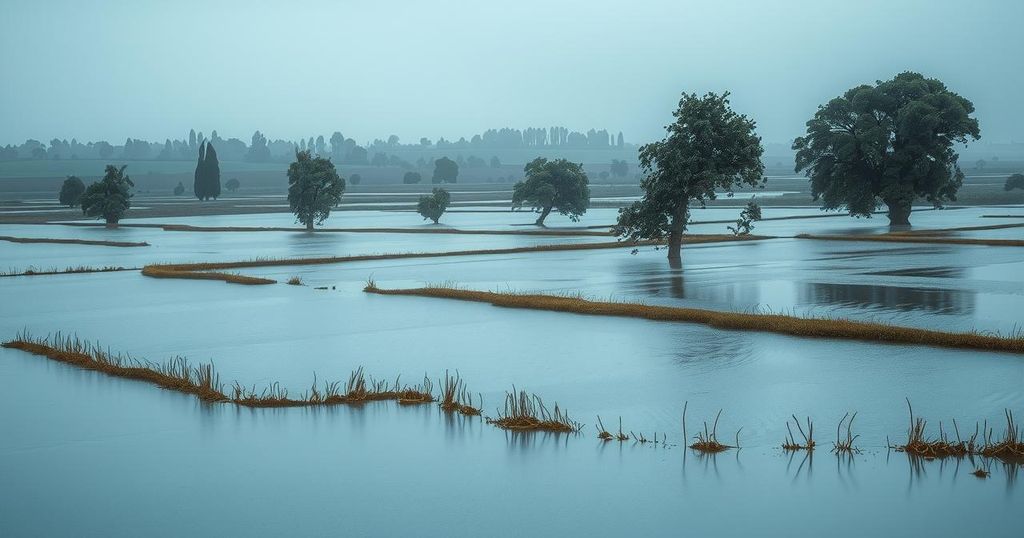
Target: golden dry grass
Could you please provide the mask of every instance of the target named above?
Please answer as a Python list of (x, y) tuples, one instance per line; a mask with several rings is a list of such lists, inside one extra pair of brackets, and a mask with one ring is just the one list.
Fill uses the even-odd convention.
[(498, 413), (498, 417), (493, 419), (488, 418), (487, 422), (503, 429), (518, 431), (535, 431), (562, 432), (566, 433), (577, 432), (582, 428), (582, 424), (574, 421), (556, 403), (552, 411), (548, 410), (539, 396), (533, 395), (524, 390), (518, 391), (513, 387), (512, 391), (506, 393), (504, 409)]
[(21, 333), (13, 340), (2, 343), (3, 347), (21, 350), (85, 369), (98, 371), (112, 376), (148, 382), (167, 389), (196, 396), (207, 402), (227, 402), (246, 407), (292, 407), (348, 404), (355, 405), (373, 401), (392, 400), (404, 404), (433, 402), (432, 383), (426, 377), (422, 385), (402, 386), (397, 379), (393, 384), (366, 378), (361, 367), (352, 372), (342, 392), (341, 382), (326, 382), (319, 385), (315, 377), (310, 389), (295, 397), (275, 382), (260, 390), (255, 387), (246, 387), (234, 382), (228, 395), (211, 363), (192, 366), (185, 358), (177, 357), (160, 364), (108, 352), (98, 345), (59, 333), (51, 338), (37, 338)]
[(118, 247), (138, 247), (151, 246), (146, 242), (136, 242), (116, 241), (94, 240), (51, 238), (28, 238), (8, 236), (0, 236), (0, 241), (5, 241), (17, 243), (36, 243), (69, 244)]
[(404, 289), (382, 289), (371, 283), (365, 288), (365, 292), (388, 295), (429, 297), (488, 303), (500, 307), (533, 309), (601, 316), (632, 317), (659, 321), (699, 323), (722, 329), (762, 331), (804, 337), (838, 338), (899, 344), (910, 344), (1024, 353), (1024, 335), (1004, 336), (972, 332), (962, 333), (939, 331), (841, 319), (821, 318), (804, 318), (780, 314), (728, 312), (701, 309), (589, 300), (579, 296), (571, 297), (509, 292), (474, 291), (445, 286)]
[[(496, 249), (469, 250), (419, 253), (401, 253), (282, 259), (260, 259), (232, 262), (216, 262), (181, 264), (157, 264), (145, 266), (142, 271), (142, 275), (157, 278), (172, 278), (216, 280), (232, 283), (256, 285), (277, 283), (275, 280), (221, 272), (227, 269), (331, 264), (412, 258), (424, 258), (525, 253), (530, 252), (543, 252), (589, 250), (658, 245), (659, 241), (613, 241), (603, 242), (544, 245)], [(746, 241), (768, 239), (764, 236), (742, 236), (722, 235), (697, 235), (684, 237), (684, 244), (696, 244), (731, 241)]]
[(857, 241), (903, 243), (944, 244), (1019, 247), (1024, 246), (1024, 240), (998, 239), (968, 238), (949, 237), (930, 235), (920, 235), (905, 233), (890, 233), (873, 235), (833, 235), (799, 234), (794, 237), (801, 239), (844, 241)]
[[(702, 453), (709, 454), (714, 454), (722, 452), (732, 448), (739, 448), (738, 436), (740, 431), (736, 431), (736, 442), (735, 446), (726, 445), (718, 440), (717, 435), (717, 427), (722, 411), (719, 410), (710, 429), (706, 420), (703, 424), (703, 431), (699, 431), (694, 438), (694, 442), (689, 445), (690, 448)], [(683, 417), (684, 431), (684, 437), (686, 432), (685, 421), (686, 408), (684, 407)]]
[(959, 458), (973, 456), (982, 456), (988, 458), (1001, 460), (1008, 463), (1024, 463), (1024, 437), (1015, 422), (1013, 414), (1010, 410), (1004, 410), (1006, 424), (1002, 438), (995, 438), (993, 429), (988, 427), (987, 421), (982, 425), (977, 424), (974, 433), (966, 439), (962, 438), (956, 421), (952, 421), (956, 439), (950, 438), (940, 422), (938, 437), (929, 437), (926, 430), (927, 423), (923, 418), (915, 417), (908, 398), (907, 403), (910, 416), (910, 424), (907, 434), (907, 441), (903, 444), (889, 446), (893, 450), (906, 453), (911, 456), (926, 459), (941, 459), (950, 457)]
[(297, 276), (292, 276), (287, 282), (287, 284), (297, 286), (302, 286), (303, 284), (301, 277)]

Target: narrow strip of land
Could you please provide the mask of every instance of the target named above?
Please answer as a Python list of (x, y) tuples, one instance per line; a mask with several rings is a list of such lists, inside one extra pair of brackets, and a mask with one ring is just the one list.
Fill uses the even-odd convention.
[(442, 286), (406, 289), (381, 289), (371, 281), (364, 290), (371, 294), (429, 297), (488, 303), (499, 307), (534, 309), (592, 315), (640, 318), (659, 321), (698, 323), (725, 329), (771, 332), (796, 336), (848, 339), (888, 343), (920, 345), (1024, 353), (1024, 334), (1009, 336), (971, 332), (947, 332), (842, 319), (818, 318), (804, 318), (786, 315), (714, 311), (703, 309), (588, 300), (584, 298), (508, 292), (495, 292), (468, 290)]
[(33, 276), (38, 276), (67, 274), (90, 273), (115, 272), (124, 271), (136, 271), (142, 269), (137, 267), (133, 268), (128, 268), (117, 266), (94, 267), (84, 266), (70, 267), (63, 269), (59, 269), (55, 268), (42, 270), (31, 268), (31, 267), (20, 272), (14, 271), (0, 273), (0, 277)]
[[(233, 283), (253, 285), (272, 284), (277, 282), (271, 279), (219, 272), (225, 270), (261, 267), (315, 265), (410, 258), (425, 258), (545, 252), (590, 250), (661, 245), (660, 241), (615, 241), (605, 242), (539, 245), (498, 249), (470, 250), (416, 253), (403, 253), (284, 259), (260, 259), (244, 261), (180, 264), (158, 264), (145, 266), (142, 271), (143, 275), (156, 278), (171, 278), (217, 280)], [(683, 244), (696, 244), (722, 242), (749, 241), (770, 239), (766, 236), (702, 235), (684, 236)]]
[(900, 235), (893, 234), (835, 235), (799, 234), (794, 238), (802, 239), (844, 241), (857, 241), (905, 243), (942, 244), (1018, 247), (1024, 246), (1024, 240), (998, 239), (966, 238), (908, 234)]
[(102, 240), (91, 240), (58, 238), (33, 238), (6, 236), (0, 236), (0, 240), (16, 243), (41, 243), (64, 244), (72, 244), (117, 247), (140, 247), (149, 246), (149, 243), (145, 242), (110, 241)]

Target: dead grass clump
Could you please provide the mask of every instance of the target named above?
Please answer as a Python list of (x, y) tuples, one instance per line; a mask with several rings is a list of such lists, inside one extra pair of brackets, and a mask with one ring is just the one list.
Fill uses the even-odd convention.
[(25, 333), (19, 333), (14, 340), (2, 343), (3, 347), (17, 349), (44, 356), (56, 361), (118, 377), (148, 382), (167, 389), (194, 395), (205, 401), (224, 401), (228, 399), (211, 364), (192, 366), (185, 358), (177, 357), (163, 364), (157, 364), (118, 354), (112, 354), (97, 345), (82, 340), (75, 336), (65, 336), (59, 333), (50, 338), (35, 338)]
[(556, 404), (550, 413), (539, 396), (529, 394), (524, 390), (517, 392), (513, 386), (512, 392), (507, 392), (503, 411), (498, 411), (498, 418), (494, 419), (487, 418), (487, 422), (506, 430), (523, 431), (577, 432), (582, 428), (582, 424), (574, 421)]
[(301, 277), (297, 276), (292, 276), (287, 282), (287, 284), (297, 286), (302, 286), (303, 284)]
[(151, 246), (146, 242), (109, 241), (101, 240), (67, 239), (59, 238), (29, 238), (6, 236), (0, 236), (0, 241), (5, 241), (17, 243), (38, 243), (61, 244), (70, 244), (117, 247), (138, 247)]
[(796, 440), (791, 429), (789, 419), (786, 423), (788, 434), (782, 446), (783, 450), (794, 451), (802, 450), (813, 451), (816, 445), (813, 435), (813, 421), (807, 416), (806, 423), (807, 428), (806, 432), (795, 415), (792, 415), (793, 421), (803, 439), (802, 444)]
[[(735, 446), (730, 446), (720, 442), (717, 437), (717, 426), (722, 411), (719, 410), (710, 429), (706, 420), (703, 424), (703, 431), (698, 431), (690, 448), (703, 453), (719, 453), (727, 450), (731, 448), (739, 448), (738, 438), (739, 432), (737, 430), (736, 437), (737, 441)], [(684, 409), (684, 425), (685, 423), (685, 407)]]
[(997, 458), (1005, 461), (1014, 462), (1024, 462), (1024, 436), (1015, 422), (1012, 411), (1007, 408), (1004, 412), (1007, 424), (1004, 433), (1003, 438), (995, 441), (992, 440), (991, 429), (986, 434), (986, 441), (980, 451), (981, 455), (991, 458)]
[[(860, 435), (852, 435), (852, 424), (857, 414), (855, 411), (852, 415), (846, 413), (837, 426), (837, 435), (836, 440), (833, 444), (832, 452), (838, 454), (850, 454), (861, 451), (854, 446), (855, 439)], [(841, 438), (841, 433), (844, 423), (846, 426), (846, 433), (845, 438)]]
[(481, 404), (474, 405), (473, 399), (459, 375), (451, 376), (446, 370), (444, 380), (442, 384), (440, 408), (447, 412), (457, 412), (464, 415), (471, 416), (477, 416), (481, 414), (482, 396), (480, 400)]
[(966, 441), (960, 439), (958, 426), (953, 422), (957, 437), (957, 441), (952, 441), (945, 433), (940, 422), (939, 437), (935, 438), (928, 437), (926, 433), (927, 421), (919, 417), (915, 419), (909, 399), (907, 399), (908, 408), (910, 415), (910, 423), (907, 434), (908, 438), (905, 444), (890, 447), (895, 450), (926, 459), (938, 459), (950, 457), (963, 457), (973, 454), (977, 449), (976, 441), (977, 433)]
[[(610, 441), (614, 439), (612, 434), (606, 430), (601, 419), (599, 415), (597, 417), (597, 423), (596, 427), (598, 431), (598, 438), (604, 441)], [(621, 429), (621, 423), (620, 426)]]
[(1008, 336), (975, 332), (957, 333), (834, 318), (806, 318), (768, 312), (726, 312), (692, 308), (651, 305), (646, 304), (588, 300), (581, 296), (564, 296), (508, 292), (496, 292), (469, 290), (450, 286), (435, 286), (407, 289), (381, 289), (372, 281), (364, 290), (369, 293), (440, 298), (489, 303), (495, 306), (576, 313), (590, 315), (631, 317), (660, 321), (699, 323), (722, 329), (761, 331), (804, 337), (837, 338), (870, 341), (1024, 353), (1024, 333), (1018, 332)]
[(411, 386), (405, 386), (397, 390), (396, 399), (400, 405), (412, 405), (430, 403), (435, 401), (433, 394), (433, 382), (425, 375), (422, 384)]

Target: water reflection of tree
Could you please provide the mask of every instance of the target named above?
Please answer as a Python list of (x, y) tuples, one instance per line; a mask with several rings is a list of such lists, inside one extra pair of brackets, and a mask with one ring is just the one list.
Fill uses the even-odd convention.
[(920, 288), (871, 284), (857, 284), (822, 282), (809, 282), (798, 288), (798, 304), (808, 305), (870, 307), (909, 312), (914, 311), (925, 311), (945, 314), (970, 315), (975, 311), (976, 296), (975, 292), (934, 288)]

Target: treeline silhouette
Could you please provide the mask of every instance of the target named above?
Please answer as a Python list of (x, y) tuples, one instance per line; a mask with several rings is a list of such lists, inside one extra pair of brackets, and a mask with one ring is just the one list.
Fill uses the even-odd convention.
[[(271, 162), (291, 162), (297, 151), (310, 151), (313, 155), (331, 158), (334, 163), (414, 168), (412, 163), (396, 154), (421, 154), (426, 150), (505, 150), (527, 148), (626, 149), (621, 131), (614, 135), (605, 129), (590, 129), (585, 132), (573, 131), (561, 126), (543, 127), (490, 129), (469, 139), (462, 137), (453, 142), (440, 137), (436, 141), (425, 137), (414, 143), (403, 144), (395, 134), (363, 145), (337, 131), (327, 138), (322, 135), (295, 140), (271, 139), (257, 130), (247, 143), (237, 138), (223, 139), (214, 129), (207, 138), (202, 132), (190, 131), (186, 139), (167, 139), (162, 143), (130, 138), (118, 146), (105, 141), (87, 142), (54, 138), (47, 143), (30, 138), (21, 144), (0, 147), (0, 160), (118, 159), (123, 160), (195, 160), (203, 143), (212, 145), (222, 161)], [(476, 156), (470, 156), (468, 166), (500, 166), (493, 160), (487, 162)], [(420, 158), (429, 163), (431, 158)]]

